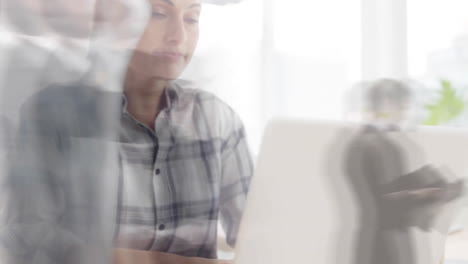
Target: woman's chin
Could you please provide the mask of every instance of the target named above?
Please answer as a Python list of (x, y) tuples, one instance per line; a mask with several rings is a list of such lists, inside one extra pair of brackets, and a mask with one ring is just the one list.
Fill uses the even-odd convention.
[(153, 72), (151, 75), (152, 78), (155, 79), (170, 81), (177, 79), (180, 77), (181, 73), (180, 71), (160, 71), (156, 72)]

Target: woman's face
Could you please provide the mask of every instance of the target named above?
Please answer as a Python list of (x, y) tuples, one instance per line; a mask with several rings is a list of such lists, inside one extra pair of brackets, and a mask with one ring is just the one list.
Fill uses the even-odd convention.
[(199, 27), (198, 22), (201, 9), (201, 0), (149, 0), (151, 7), (151, 17), (138, 43), (130, 64), (130, 68), (139, 74), (147, 75), (147, 77), (168, 80), (176, 79), (186, 67), (192, 56), (198, 40), (199, 34)]

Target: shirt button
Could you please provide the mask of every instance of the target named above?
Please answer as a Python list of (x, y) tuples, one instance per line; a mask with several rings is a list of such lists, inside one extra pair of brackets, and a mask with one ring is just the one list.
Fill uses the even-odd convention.
[(159, 175), (160, 174), (160, 170), (158, 167), (155, 171), (156, 175)]
[(165, 225), (164, 224), (160, 224), (158, 227), (159, 230), (161, 231), (165, 229)]

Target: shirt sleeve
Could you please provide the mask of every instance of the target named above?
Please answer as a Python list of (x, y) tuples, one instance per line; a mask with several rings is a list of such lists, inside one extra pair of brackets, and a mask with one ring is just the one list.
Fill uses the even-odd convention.
[(250, 183), (253, 173), (253, 166), (251, 156), (246, 139), (245, 129), (237, 116), (233, 124), (236, 124), (224, 144), (222, 152), (222, 183), (220, 195), (220, 217), (221, 223), (226, 234), (226, 241), (231, 247), (235, 246), (237, 235), (249, 188)]

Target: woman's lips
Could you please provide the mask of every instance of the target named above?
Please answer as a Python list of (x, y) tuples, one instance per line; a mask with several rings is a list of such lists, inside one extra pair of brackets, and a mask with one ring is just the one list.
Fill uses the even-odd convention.
[(185, 55), (179, 52), (171, 52), (163, 51), (161, 52), (157, 51), (159, 52), (154, 52), (153, 55), (159, 58), (172, 61), (178, 61), (183, 59)]

